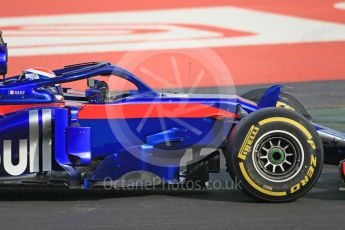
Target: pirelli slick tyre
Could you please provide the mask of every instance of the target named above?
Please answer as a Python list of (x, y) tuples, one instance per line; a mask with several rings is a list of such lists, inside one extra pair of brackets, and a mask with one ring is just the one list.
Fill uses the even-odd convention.
[[(310, 114), (309, 114), (307, 110), (299, 100), (291, 94), (286, 92), (281, 92), (280, 95), (280, 99), (277, 101), (276, 106), (277, 107), (295, 111), (302, 115), (309, 120), (312, 120), (312, 118)], [(244, 98), (252, 101), (256, 103), (258, 103), (265, 92), (266, 92), (267, 88), (261, 88), (257, 89), (251, 90), (241, 95)]]
[(232, 178), (236, 178), (239, 182), (243, 190), (249, 195), (262, 201), (277, 202), (285, 202), (292, 201), (302, 196), (310, 190), (317, 181), (322, 170), (323, 158), (323, 147), (319, 135), (308, 120), (295, 112), (279, 108), (267, 108), (252, 113), (240, 121), (231, 133), (229, 139), (227, 148), (225, 154), (228, 168)]

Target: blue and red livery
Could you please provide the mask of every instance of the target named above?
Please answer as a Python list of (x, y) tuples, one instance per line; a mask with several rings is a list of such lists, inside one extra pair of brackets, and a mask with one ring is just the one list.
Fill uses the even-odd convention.
[[(237, 96), (225, 95), (188, 95), (159, 93), (147, 85), (134, 75), (121, 67), (105, 62), (96, 62), (72, 65), (50, 72), (43, 69), (31, 69), (30, 75), (40, 71), (49, 73), (52, 77), (43, 78), (21, 75), (5, 78), (0, 83), (0, 185), (11, 186), (53, 186), (70, 188), (91, 189), (112, 185), (125, 188), (129, 183), (150, 180), (152, 185), (159, 184), (180, 184), (201, 182), (202, 187), (207, 182), (209, 173), (219, 172), (220, 153), (224, 153), (227, 160), (227, 167), (233, 177), (239, 176), (245, 191), (262, 200), (275, 201), (284, 201), (296, 199), (313, 186), (307, 181), (316, 181), (321, 168), (323, 155), (321, 148), (325, 148), (325, 162), (337, 163), (345, 157), (339, 149), (345, 138), (344, 134), (307, 121), (295, 112), (282, 109), (275, 109), (280, 97), (281, 86), (273, 86), (266, 91), (258, 103)], [(262, 168), (263, 179), (268, 177), (266, 183), (254, 178), (252, 169), (245, 167), (242, 161), (250, 154), (255, 154), (255, 143), (259, 130), (264, 130), (264, 122), (272, 124), (272, 130), (267, 130), (267, 133), (280, 129), (282, 136), (276, 144), (266, 147), (264, 141), (261, 147), (270, 149), (259, 158), (267, 158), (267, 164), (261, 167), (262, 162), (253, 156), (252, 162)], [(137, 89), (111, 96), (109, 85), (104, 81), (94, 80), (98, 76), (113, 78), (121, 78), (133, 84)], [(309, 147), (311, 152), (310, 165), (303, 174), (289, 177), (297, 182), (282, 191), (278, 191), (283, 185), (289, 183), (287, 171), (292, 170), (289, 175), (302, 169), (298, 168), (302, 161), (309, 161), (304, 153)], [(62, 88), (60, 84), (79, 80), (88, 80), (89, 88), (84, 92), (72, 92), (71, 89)], [(0, 35), (0, 74), (5, 75), (7, 71), (7, 47)], [(249, 120), (258, 118), (262, 120), (245, 131), (243, 139), (239, 140), (242, 130)], [(289, 153), (280, 145), (283, 140), (290, 145), (291, 151), (296, 150), (293, 160), (289, 158)], [(305, 147), (298, 149), (305, 142), (297, 138), (294, 146), (294, 138), (301, 131), (308, 136)], [(192, 158), (182, 164), (184, 157), (189, 150), (192, 151)], [(238, 152), (231, 151), (235, 145), (239, 145)], [(299, 193), (306, 184), (310, 187)], [(273, 143), (278, 136), (270, 136)], [(296, 164), (296, 168), (289, 168), (289, 164)], [(292, 134), (282, 130), (285, 126)], [(238, 153), (238, 159), (230, 159)], [(238, 173), (236, 166), (239, 159)], [(283, 127), (278, 129), (280, 122)]]

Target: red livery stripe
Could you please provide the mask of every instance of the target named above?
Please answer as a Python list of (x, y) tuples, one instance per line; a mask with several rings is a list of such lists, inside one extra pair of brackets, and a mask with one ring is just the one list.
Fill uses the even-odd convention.
[(234, 118), (240, 118), (237, 114), (206, 105), (198, 103), (187, 103), (183, 104), (177, 103), (141, 103), (139, 104), (122, 104), (100, 105), (85, 104), (79, 113), (79, 119), (112, 119), (149, 118), (159, 118), (163, 117), (182, 118), (199, 118), (210, 117), (218, 119), (221, 117)]
[(0, 115), (3, 115), (14, 112), (26, 109), (34, 108), (45, 107), (63, 107), (64, 105), (64, 103), (47, 103), (43, 104), (32, 104), (14, 105), (1, 105), (0, 108)]

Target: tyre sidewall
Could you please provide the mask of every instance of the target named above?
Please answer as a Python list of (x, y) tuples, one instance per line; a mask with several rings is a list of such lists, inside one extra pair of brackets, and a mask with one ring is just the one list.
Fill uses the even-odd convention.
[[(236, 128), (231, 134), (229, 143), (231, 150), (231, 162), (228, 163), (233, 171), (232, 173), (240, 180), (243, 188), (249, 193), (260, 200), (273, 201), (288, 201), (296, 199), (310, 190), (317, 180), (321, 171), (323, 159), (323, 151), (321, 142), (319, 137), (313, 126), (302, 116), (293, 112), (278, 108), (269, 108), (260, 110), (249, 115), (238, 124)], [(299, 165), (299, 172), (294, 173), (294, 176), (283, 182), (271, 181), (273, 178), (264, 178), (257, 168), (254, 164), (253, 157), (254, 152), (253, 149), (260, 137), (270, 132), (275, 130), (289, 133), (296, 137), (302, 147), (304, 159)]]

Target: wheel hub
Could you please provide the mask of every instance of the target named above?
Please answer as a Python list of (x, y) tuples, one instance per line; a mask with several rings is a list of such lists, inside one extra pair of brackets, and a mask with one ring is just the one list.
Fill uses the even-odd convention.
[(290, 133), (279, 130), (269, 132), (265, 135), (258, 139), (258, 142), (254, 146), (253, 162), (256, 169), (263, 177), (268, 179), (268, 180), (280, 182), (281, 181), (285, 181), (297, 174), (303, 162), (303, 150), (299, 141), (299, 140)]
[(285, 158), (285, 154), (286, 154), (284, 150), (280, 148), (274, 147), (268, 151), (268, 160), (273, 164), (278, 165), (284, 162)]

